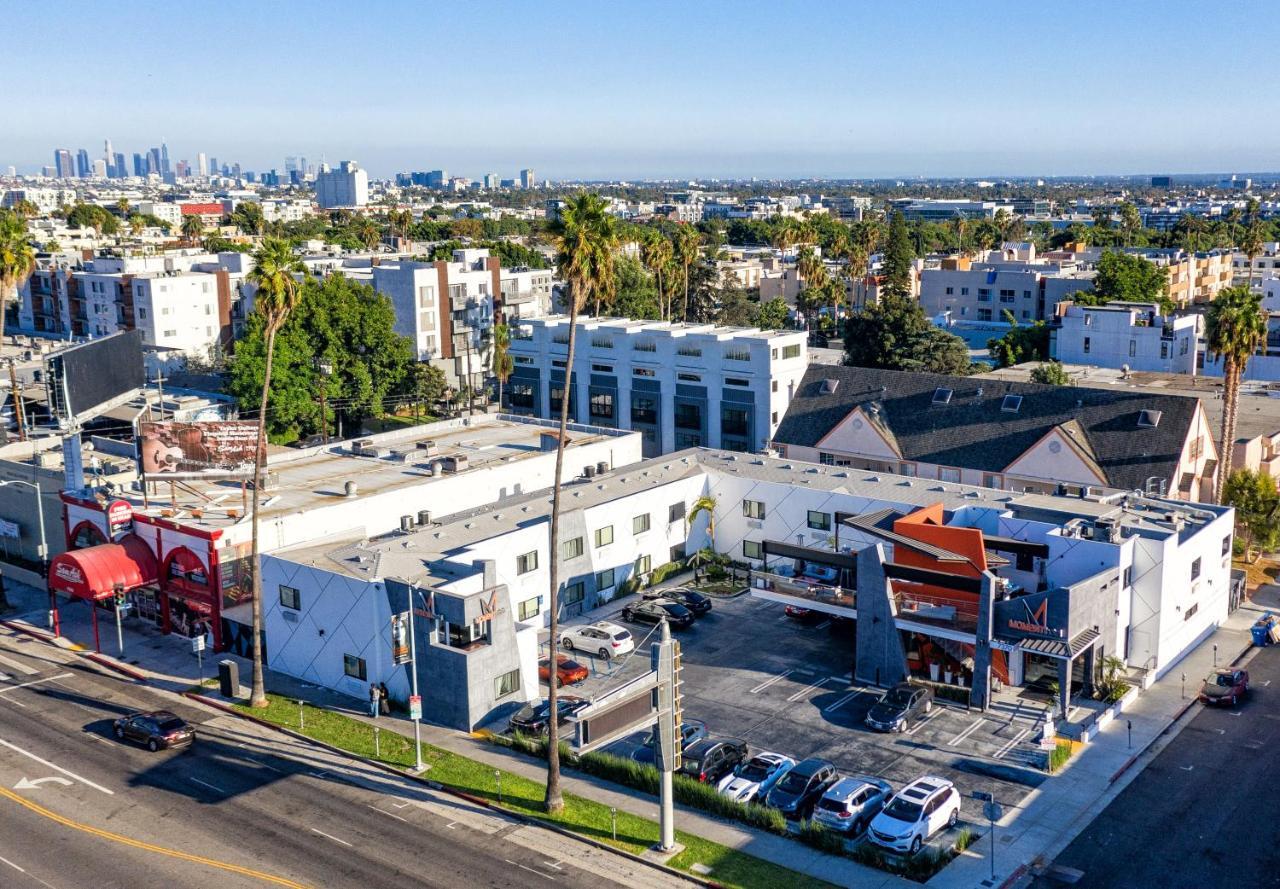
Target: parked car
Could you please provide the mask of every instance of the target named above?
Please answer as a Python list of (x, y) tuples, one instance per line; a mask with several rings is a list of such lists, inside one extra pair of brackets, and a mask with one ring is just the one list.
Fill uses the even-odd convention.
[(677, 602), (661, 599), (643, 600), (627, 605), (623, 610), (621, 615), (623, 620), (628, 622), (657, 624), (666, 619), (673, 629), (683, 629), (693, 624), (695, 618), (692, 612)]
[(718, 790), (731, 799), (745, 803), (764, 798), (773, 787), (795, 764), (795, 760), (777, 753), (763, 752), (757, 754), (741, 764), (730, 773), (723, 776), (718, 785)]
[(766, 797), (766, 805), (779, 810), (790, 820), (800, 820), (809, 816), (820, 797), (839, 778), (834, 764), (822, 759), (812, 758), (801, 761), (792, 768), (775, 784)]
[(692, 612), (696, 618), (710, 613), (712, 609), (712, 599), (698, 592), (680, 587), (670, 589), (649, 591), (644, 594), (642, 598), (646, 600), (665, 599), (677, 602)]
[(933, 692), (931, 688), (902, 683), (890, 688), (869, 711), (865, 719), (866, 725), (875, 731), (890, 732), (902, 732), (931, 712), (933, 707)]
[(716, 739), (706, 738), (695, 742), (684, 750), (681, 762), (680, 773), (705, 784), (717, 784), (722, 776), (730, 772), (747, 758), (749, 751), (747, 743), (736, 739)]
[(831, 829), (854, 836), (858, 835), (884, 807), (892, 794), (892, 789), (888, 782), (881, 779), (865, 777), (847, 777), (839, 780), (824, 793), (814, 810), (813, 819)]
[[(586, 667), (562, 653), (557, 653), (557, 659), (556, 678), (558, 686), (571, 685), (583, 681), (588, 678), (589, 672)], [(551, 671), (549, 658), (541, 658), (538, 663), (539, 677), (541, 681), (549, 683)]]
[(894, 851), (914, 854), (936, 833), (945, 827), (954, 827), (958, 820), (960, 808), (960, 794), (951, 782), (942, 778), (927, 776), (918, 779), (896, 794), (878, 815), (871, 822), (868, 834), (874, 843)]
[(168, 710), (153, 711), (132, 713), (114, 720), (113, 729), (115, 735), (118, 739), (135, 741), (144, 745), (151, 751), (189, 747), (195, 740), (195, 730), (184, 720)]
[[(529, 735), (539, 735), (547, 732), (550, 713), (550, 705), (548, 699), (539, 699), (526, 704), (509, 719), (508, 726), (511, 731)], [(590, 702), (579, 697), (566, 695), (558, 697), (558, 722), (563, 725), (570, 716)]]
[(568, 651), (582, 651), (595, 654), (601, 658), (606, 660), (627, 654), (634, 650), (634, 642), (630, 631), (616, 624), (604, 620), (593, 624), (566, 628), (563, 632), (560, 645)]
[(1207, 677), (1199, 694), (1199, 699), (1206, 704), (1228, 704), (1233, 707), (1247, 694), (1249, 685), (1249, 674), (1247, 670), (1227, 668), (1222, 668), (1214, 671)]
[[(705, 723), (698, 720), (688, 720), (681, 723), (680, 731), (682, 742), (682, 752), (696, 742), (708, 737), (708, 731)], [(635, 751), (632, 756), (633, 760), (644, 763), (654, 763), (657, 742), (656, 729), (648, 735), (640, 748)]]

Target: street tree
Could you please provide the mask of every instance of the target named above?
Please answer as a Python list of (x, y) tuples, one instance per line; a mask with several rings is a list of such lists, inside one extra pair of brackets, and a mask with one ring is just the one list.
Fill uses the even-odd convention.
[(754, 321), (755, 326), (765, 330), (781, 330), (788, 327), (789, 313), (789, 308), (785, 300), (781, 297), (775, 297), (769, 300), (761, 302), (758, 307)]
[(1263, 473), (1248, 469), (1240, 469), (1231, 473), (1224, 487), (1223, 503), (1236, 509), (1236, 526), (1243, 538), (1243, 556), (1250, 561), (1256, 545), (1258, 556), (1263, 552), (1274, 551), (1280, 544), (1280, 496), (1275, 479)]
[(701, 236), (695, 226), (685, 224), (677, 230), (674, 242), (674, 256), (683, 269), (684, 283), (684, 297), (680, 321), (688, 321), (689, 303), (689, 288), (690, 268), (699, 256)]
[(502, 409), (503, 390), (506, 383), (514, 371), (514, 359), (509, 350), (511, 339), (511, 328), (503, 323), (493, 326), (493, 357), (492, 362), (493, 372), (497, 381), (497, 397), (499, 410)]
[(1212, 300), (1206, 314), (1206, 347), (1209, 354), (1223, 361), (1223, 398), (1224, 406), (1220, 440), (1222, 444), (1216, 498), (1221, 503), (1226, 480), (1231, 471), (1239, 404), (1239, 385), (1248, 361), (1266, 339), (1267, 319), (1261, 308), (1261, 295), (1252, 292), (1248, 286), (1225, 288)]

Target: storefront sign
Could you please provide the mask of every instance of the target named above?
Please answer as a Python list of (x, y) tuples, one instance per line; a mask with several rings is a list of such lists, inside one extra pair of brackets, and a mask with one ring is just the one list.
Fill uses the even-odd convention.
[(410, 695), (409, 700), (410, 718), (413, 720), (420, 720), (422, 717), (422, 700), (420, 695)]
[(409, 663), (411, 659), (411, 653), (408, 638), (408, 623), (409, 617), (408, 612), (392, 614), (391, 623), (393, 664), (398, 665)]
[(1009, 639), (1067, 639), (1070, 598), (1066, 589), (1057, 589), (1027, 595), (1008, 600), (996, 602), (994, 608), (994, 627), (996, 635)]
[(77, 566), (64, 562), (60, 562), (55, 566), (54, 573), (55, 577), (69, 584), (76, 585), (83, 585), (85, 581), (83, 573)]
[(132, 530), (133, 521), (131, 504), (122, 500), (113, 501), (108, 507), (106, 511), (108, 526), (113, 539), (116, 534)]

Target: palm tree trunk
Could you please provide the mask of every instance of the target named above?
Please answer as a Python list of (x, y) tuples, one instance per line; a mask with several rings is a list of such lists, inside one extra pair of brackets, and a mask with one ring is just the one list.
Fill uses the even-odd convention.
[(548, 776), (544, 804), (548, 813), (555, 814), (563, 810), (564, 804), (560, 783), (559, 736), (558, 727), (558, 678), (556, 668), (558, 654), (559, 602), (559, 525), (561, 505), (561, 481), (570, 401), (572, 396), (574, 355), (576, 343), (576, 325), (578, 300), (570, 283), (569, 336), (559, 424), (550, 526), (549, 583), (549, 662), (552, 666), (549, 681), (548, 751)]
[(1227, 355), (1224, 361), (1224, 402), (1222, 423), (1221, 450), (1215, 496), (1218, 503), (1222, 503), (1226, 480), (1231, 470), (1238, 409), (1238, 390), (1240, 369), (1236, 367), (1234, 359)]
[(658, 302), (660, 314), (660, 320), (667, 320), (666, 316), (665, 301), (663, 286), (661, 268), (656, 266), (655, 271), (657, 279), (658, 297)]
[(688, 319), (689, 301), (689, 263), (684, 263), (684, 296), (682, 308), (682, 317), (681, 321), (685, 321)]
[(265, 372), (258, 421), (252, 505), (250, 570), (252, 579), (252, 678), (250, 706), (256, 708), (266, 708), (269, 702), (266, 697), (263, 672), (262, 631), (263, 619), (259, 527), (260, 494), (262, 489), (265, 448), (265, 427), (273, 361), (274, 345), (276, 332), (274, 324), (268, 321), (267, 330)]

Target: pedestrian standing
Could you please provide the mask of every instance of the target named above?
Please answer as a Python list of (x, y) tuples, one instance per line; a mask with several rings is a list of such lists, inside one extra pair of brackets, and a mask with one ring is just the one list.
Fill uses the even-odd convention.
[(389, 690), (383, 681), (379, 686), (380, 715), (389, 716), (391, 712), (389, 698)]
[(380, 689), (376, 683), (370, 683), (369, 692), (370, 716), (375, 718), (379, 715)]

